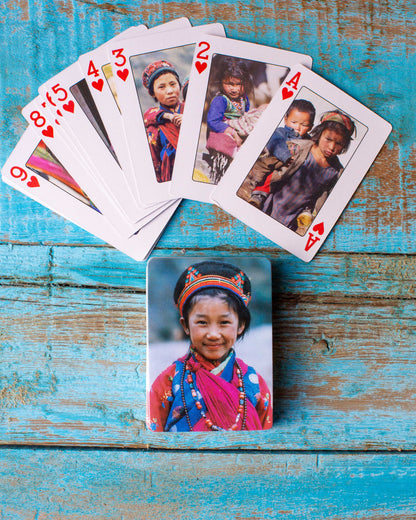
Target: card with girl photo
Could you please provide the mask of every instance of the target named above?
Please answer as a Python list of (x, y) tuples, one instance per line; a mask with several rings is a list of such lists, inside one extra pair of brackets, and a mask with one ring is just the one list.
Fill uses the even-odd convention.
[(186, 29), (153, 34), (137, 40), (127, 40), (109, 49), (114, 78), (132, 165), (138, 189), (138, 194), (143, 204), (148, 205), (172, 199), (169, 189), (175, 160), (184, 107), (184, 91), (190, 73), (195, 43), (202, 35), (210, 33), (225, 37), (224, 29), (221, 24), (210, 24)]
[(185, 197), (205, 202), (212, 202), (210, 197), (216, 185), (223, 176), (247, 137), (254, 128), (261, 115), (292, 66), (298, 62), (310, 67), (312, 62), (311, 57), (293, 52), (230, 39), (224, 40), (214, 37), (207, 37), (197, 43), (187, 97), (171, 189), (172, 195)]
[(80, 65), (105, 127), (121, 167), (126, 176), (130, 189), (138, 201), (140, 201), (132, 168), (118, 100), (114, 77), (110, 61), (108, 57), (108, 47), (123, 40), (144, 37), (148, 34), (191, 27), (190, 21), (186, 18), (179, 18), (158, 26), (148, 29), (143, 25), (130, 28), (99, 47), (79, 57), (78, 61)]
[[(271, 267), (268, 259), (256, 257), (214, 258), (171, 257), (167, 258), (151, 258), (147, 270), (147, 423), (149, 430), (155, 432), (232, 431), (269, 429), (272, 425), (272, 393), (273, 381), (272, 358)], [(170, 305), (165, 298), (169, 294)]]
[(310, 261), (319, 249), (379, 152), (391, 130), (391, 125), (345, 93), (305, 67), (298, 65), (292, 69), (263, 115), (262, 119), (247, 140), (247, 144), (230, 167), (226, 177), (218, 185), (213, 197), (221, 207), (293, 254), (306, 261)]

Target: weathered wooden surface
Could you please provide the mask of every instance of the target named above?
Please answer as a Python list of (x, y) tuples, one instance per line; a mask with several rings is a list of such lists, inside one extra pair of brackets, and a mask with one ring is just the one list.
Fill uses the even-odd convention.
[[(411, 86), (416, 82), (415, 34), (414, 25), (416, 6), (412, 3), (358, 0), (346, 3), (333, 0), (325, 3), (292, 0), (267, 6), (263, 2), (221, 3), (146, 2), (139, 6), (132, 2), (37, 2), (26, 0), (12, 5), (2, 13), (2, 64), (5, 72), (2, 76), (2, 163), (15, 144), (25, 125), (18, 111), (36, 95), (39, 85), (77, 59), (78, 55), (94, 47), (130, 25), (144, 22), (152, 25), (183, 15), (189, 16), (193, 23), (223, 21), (228, 36), (311, 54), (314, 61), (312, 68), (393, 123), (393, 131), (381, 154), (325, 245), (327, 250), (364, 252), (414, 253), (415, 213), (416, 207), (415, 184), (412, 180), (416, 160), (412, 120), (408, 110), (415, 105), (415, 94)], [(273, 244), (226, 215), (221, 210), (198, 204), (190, 204), (177, 216), (161, 244), (168, 243), (177, 247), (193, 247), (201, 232), (222, 229), (221, 235), (209, 233), (211, 241), (239, 246), (241, 235), (248, 235), (249, 245), (267, 250), (276, 249)], [(92, 241), (90, 237), (73, 226), (55, 219), (48, 226), (44, 225), (45, 212), (4, 186), (2, 200), (12, 192), (12, 213), (7, 202), (2, 201), (2, 236), (11, 232), (13, 240), (34, 241), (56, 239), (63, 242)], [(28, 223), (26, 215), (33, 212), (32, 219)]]
[(44, 520), (52, 518), (62, 520), (84, 520), (95, 518), (102, 520), (175, 519), (193, 520), (198, 518), (231, 519), (291, 519), (350, 520), (360, 518), (375, 520), (394, 519), (411, 520), (415, 519), (416, 499), (413, 488), (409, 484), (416, 476), (415, 454), (409, 454), (339, 454), (253, 453), (197, 454), (186, 452), (161, 453), (157, 452), (139, 453), (121, 450), (107, 451), (0, 449), (0, 477), (3, 484), (0, 488), (0, 513), (3, 520)]
[(416, 133), (412, 111), (416, 104), (416, 5), (396, 0), (314, 1), (290, 0), (267, 3), (259, 0), (190, 2), (45, 1), (5, 1), (0, 12), (1, 63), (0, 84), (0, 163), (4, 163), (26, 126), (19, 110), (36, 95), (38, 86), (89, 50), (133, 24), (146, 23), (151, 26), (185, 14), (194, 24), (223, 21), (228, 36), (306, 53), (314, 57), (313, 69), (390, 121), (394, 131), (313, 263), (306, 265), (216, 207), (184, 200), (156, 247), (153, 255), (264, 254), (272, 259), (274, 307), (274, 425), (271, 431), (224, 435), (156, 435), (145, 431), (145, 263), (137, 263), (5, 185), (0, 188), (0, 519), (14, 519), (258, 518), (393, 519), (416, 517), (414, 482), (416, 467), (415, 384), (416, 190)]
[[(363, 270), (364, 263), (360, 257), (359, 267), (363, 283), (353, 274), (348, 278), (339, 268), (337, 278), (338, 291), (315, 289), (321, 281), (305, 280), (302, 287), (289, 280), (289, 271), (280, 274), (278, 264), (275, 270), (274, 300), (277, 304), (274, 314), (275, 425), (271, 432), (216, 435), (214, 447), (241, 447), (257, 449), (357, 449), (413, 449), (416, 441), (414, 399), (416, 393), (414, 353), (416, 320), (414, 313), (414, 300), (407, 294), (393, 295), (389, 281), (378, 279), (380, 286), (370, 298), (366, 276), (373, 274), (376, 261)], [(144, 431), (145, 333), (145, 308), (143, 271), (130, 270), (130, 287), (123, 289), (121, 282), (103, 287), (81, 277), (77, 285), (56, 281), (53, 267), (40, 284), (28, 283), (23, 288), (3, 285), (0, 298), (6, 303), (0, 325), (3, 364), (1, 369), (3, 386), (1, 395), (5, 420), (0, 430), (0, 438), (2, 443), (133, 446), (212, 448), (213, 437), (204, 435), (158, 435)], [(292, 286), (290, 290), (281, 285), (283, 280)], [(382, 299), (387, 291), (390, 299)], [(415, 269), (409, 260), (407, 267)], [(134, 376), (137, 365), (139, 377)]]

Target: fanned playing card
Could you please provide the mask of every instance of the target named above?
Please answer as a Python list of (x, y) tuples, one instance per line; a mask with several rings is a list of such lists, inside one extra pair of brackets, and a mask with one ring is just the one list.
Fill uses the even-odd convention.
[(266, 107), (286, 76), (291, 66), (300, 63), (310, 67), (312, 62), (309, 56), (276, 48), (230, 39), (224, 40), (214, 36), (204, 36), (196, 45), (180, 136), (171, 189), (172, 195), (177, 196), (180, 192), (184, 197), (205, 202), (212, 202), (211, 195), (220, 179), (226, 174), (227, 169), (254, 128)]
[[(293, 254), (305, 261), (310, 261), (318, 251), (381, 149), (391, 130), (391, 125), (366, 107), (321, 77), (299, 64), (292, 69), (263, 115), (258, 124), (213, 194), (213, 199), (224, 209)], [(298, 130), (302, 122), (308, 126), (306, 132)]]

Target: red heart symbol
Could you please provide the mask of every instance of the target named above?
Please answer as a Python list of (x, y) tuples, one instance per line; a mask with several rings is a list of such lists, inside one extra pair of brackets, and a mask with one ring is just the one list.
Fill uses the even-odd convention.
[(128, 69), (122, 69), (124, 70), (119, 70), (117, 71), (117, 75), (124, 81), (126, 81), (127, 77), (128, 77), (129, 71)]
[(195, 66), (197, 70), (199, 73), (200, 75), (207, 67), (207, 63), (205, 62), (196, 61), (195, 64)]
[(71, 99), (68, 103), (62, 105), (62, 108), (67, 111), (73, 113), (74, 113), (74, 103)]
[(42, 133), (44, 136), (53, 138), (54, 136), (53, 127), (49, 125), (48, 124), (47, 128), (42, 130)]
[(283, 87), (282, 92), (282, 99), (284, 100), (289, 98), (293, 96), (294, 92), (289, 90), (285, 87)]
[(324, 224), (325, 223), (321, 222), (320, 223), (313, 226), (313, 231), (317, 232), (319, 235), (323, 235), (324, 231)]
[(92, 87), (101, 92), (103, 88), (104, 83), (103, 79), (100, 78), (99, 80), (95, 81), (92, 82)]
[(39, 187), (40, 185), (38, 180), (35, 176), (31, 176), (29, 182), (28, 180), (27, 186), (31, 188), (34, 187)]

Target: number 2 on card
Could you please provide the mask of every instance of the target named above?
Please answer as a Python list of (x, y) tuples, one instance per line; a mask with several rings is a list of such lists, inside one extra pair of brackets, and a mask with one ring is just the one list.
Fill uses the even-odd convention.
[[(200, 49), (196, 56), (195, 67), (200, 75), (204, 70), (208, 69), (207, 68), (207, 62), (206, 62), (209, 58), (209, 54), (206, 52), (210, 50), (210, 45), (207, 41), (203, 41), (198, 43), (198, 46)], [(203, 61), (197, 61), (199, 60), (205, 60)]]

